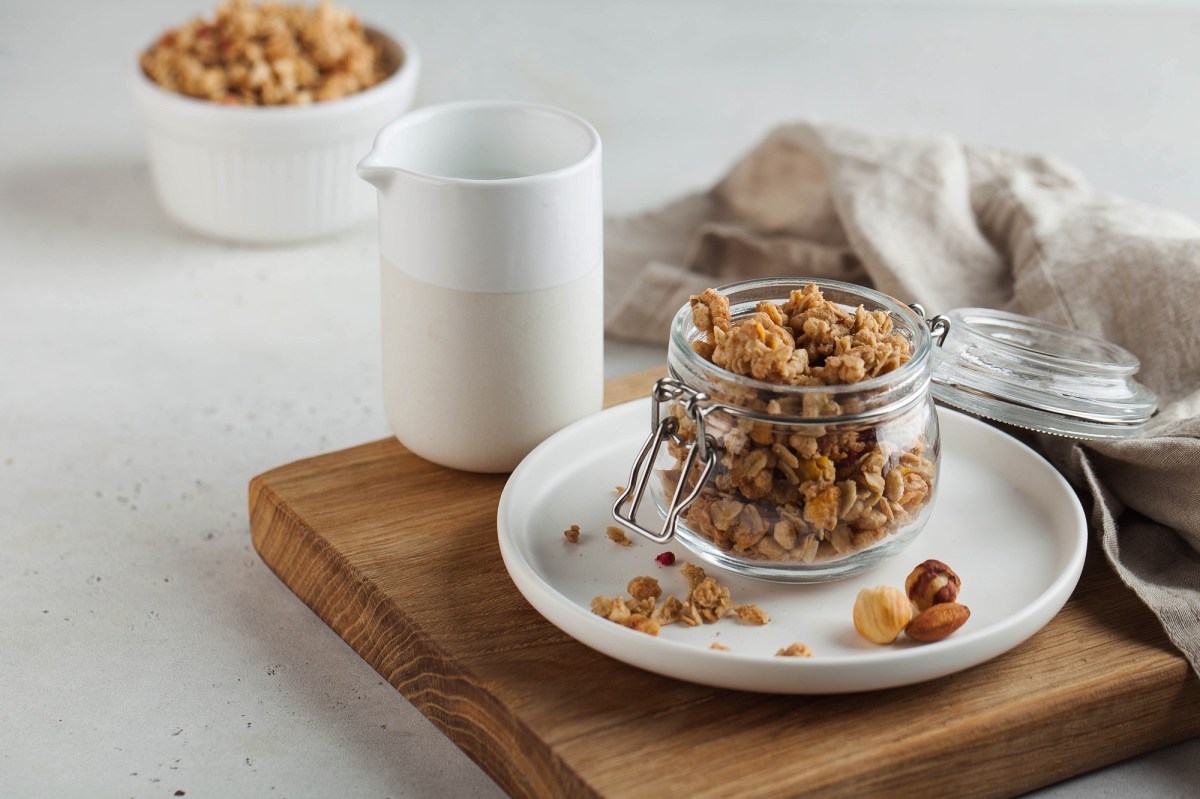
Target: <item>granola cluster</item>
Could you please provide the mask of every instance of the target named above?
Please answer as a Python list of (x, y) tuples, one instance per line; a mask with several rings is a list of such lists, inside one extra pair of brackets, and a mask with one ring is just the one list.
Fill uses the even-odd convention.
[(794, 642), (788, 646), (780, 649), (774, 654), (778, 657), (802, 657), (807, 658), (813, 656), (812, 650), (805, 644), (800, 642)]
[(754, 314), (733, 323), (727, 298), (711, 288), (691, 299), (694, 324), (706, 337), (693, 343), (693, 349), (703, 357), (733, 373), (783, 385), (799, 386), (852, 384), (894, 370), (907, 361), (910, 355), (909, 341), (894, 331), (891, 317), (884, 311), (867, 311), (860, 305), (853, 312), (825, 299), (817, 285), (811, 283), (802, 290), (793, 291), (786, 303), (759, 302)]
[(246, 0), (231, 0), (218, 8), (212, 21), (196, 18), (181, 27), (167, 31), (141, 56), (140, 63), (146, 75), (164, 88), (187, 96), (232, 105), (295, 105), (338, 99), (370, 87), (387, 77), (379, 48), (370, 41), (355, 14), (322, 1), (316, 8), (270, 2), (257, 7)]
[[(872, 424), (804, 424), (802, 420), (853, 415), (855, 408), (831, 392), (807, 391), (796, 408), (783, 408), (777, 398), (755, 402), (755, 396), (735, 396), (738, 405), (781, 417), (780, 423), (761, 422), (715, 412), (705, 418), (706, 433), (718, 441), (721, 456), (711, 479), (684, 516), (687, 526), (725, 551), (752, 560), (810, 563), (837, 559), (872, 546), (914, 519), (931, 498), (936, 469), (926, 452), (920, 405), (903, 416)], [(692, 344), (697, 353), (728, 371), (782, 386), (833, 386), (857, 383), (895, 370), (910, 359), (910, 342), (893, 329), (892, 319), (885, 311), (850, 310), (827, 300), (812, 283), (781, 304), (759, 302), (754, 313), (734, 322), (727, 299), (712, 288), (691, 299), (694, 324), (706, 336)], [(670, 407), (685, 445), (670, 447), (675, 464), (659, 473), (666, 493), (675, 491), (688, 446), (695, 437), (695, 422), (678, 402)], [(799, 416), (802, 423), (784, 422), (784, 415)]]
[(754, 604), (734, 604), (728, 588), (706, 574), (703, 568), (684, 562), (680, 571), (689, 582), (689, 592), (683, 601), (672, 595), (663, 596), (662, 588), (654, 577), (636, 576), (627, 586), (628, 597), (596, 596), (590, 604), (594, 613), (616, 623), (652, 635), (658, 635), (662, 626), (680, 622), (691, 627), (714, 623), (727, 616), (734, 615), (742, 622), (755, 625), (764, 625), (770, 621), (769, 615)]
[(633, 541), (627, 537), (624, 529), (614, 526), (608, 526), (606, 529), (606, 537), (611, 541), (623, 547), (628, 547), (633, 545)]

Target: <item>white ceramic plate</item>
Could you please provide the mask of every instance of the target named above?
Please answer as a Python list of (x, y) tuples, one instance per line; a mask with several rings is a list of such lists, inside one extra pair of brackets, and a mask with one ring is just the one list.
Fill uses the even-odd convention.
[[(697, 627), (669, 624), (658, 638), (628, 629), (590, 613), (590, 600), (598, 594), (621, 595), (634, 575), (655, 576), (666, 594), (686, 595), (686, 582), (678, 571), (681, 560), (700, 562), (676, 541), (659, 547), (631, 533), (635, 545), (622, 548), (605, 537), (616, 486), (625, 484), (633, 458), (650, 430), (648, 399), (611, 408), (562, 430), (535, 449), (512, 474), (502, 494), (498, 514), (499, 543), (505, 564), (517, 588), (546, 619), (585, 645), (628, 664), (671, 677), (719, 687), (775, 693), (812, 694), (872, 690), (920, 682), (960, 671), (1000, 655), (1034, 634), (1058, 612), (1077, 583), (1084, 560), (1087, 527), (1081, 505), (1064, 479), (1034, 451), (989, 425), (959, 413), (940, 408), (943, 455), (939, 493), (928, 525), (906, 551), (873, 571), (830, 584), (788, 585), (743, 578), (705, 564), (706, 571), (730, 588), (735, 603), (755, 603), (772, 615), (771, 623), (757, 628), (729, 618)], [(859, 589), (880, 584), (902, 587), (909, 570), (929, 557), (949, 563), (963, 579), (960, 601), (972, 609), (966, 626), (941, 642), (919, 646), (904, 638), (886, 648), (870, 644), (855, 633), (850, 614)], [(773, 653), (793, 642), (805, 643), (815, 652), (812, 658), (778, 658)], [(576, 523), (584, 531), (578, 544), (566, 543), (561, 531)], [(655, 556), (669, 548), (678, 558), (671, 568), (657, 565)], [(732, 648), (728, 652), (709, 649), (714, 641)]]

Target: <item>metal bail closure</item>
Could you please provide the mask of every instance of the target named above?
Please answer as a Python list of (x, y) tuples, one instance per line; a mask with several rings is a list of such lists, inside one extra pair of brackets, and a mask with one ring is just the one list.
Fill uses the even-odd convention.
[[(707, 395), (693, 390), (674, 378), (666, 377), (656, 382), (652, 393), (651, 420), (651, 432), (636, 458), (628, 480), (628, 485), (615, 502), (612, 512), (613, 518), (626, 527), (659, 544), (665, 543), (673, 537), (679, 517), (699, 495), (717, 461), (716, 441), (705, 433), (704, 417), (709, 410)], [(639, 524), (636, 520), (637, 512), (649, 485), (660, 448), (668, 440), (686, 449), (687, 454), (661, 530), (657, 533)], [(696, 425), (695, 439), (689, 442), (680, 436), (678, 419), (669, 415), (661, 419), (660, 409), (663, 402), (684, 401), (686, 411)], [(687, 496), (683, 496), (688, 477), (699, 460), (703, 465), (694, 486)], [(629, 504), (628, 513), (622, 513), (622, 507)]]
[(907, 306), (915, 312), (928, 328), (937, 346), (941, 347), (944, 343), (951, 330), (951, 321), (948, 316), (939, 314), (927, 319), (927, 313), (924, 307), (919, 303), (911, 303)]

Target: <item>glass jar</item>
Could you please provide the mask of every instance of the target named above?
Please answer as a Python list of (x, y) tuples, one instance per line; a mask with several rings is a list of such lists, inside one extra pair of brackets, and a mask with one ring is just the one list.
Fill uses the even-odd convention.
[[(727, 298), (733, 323), (756, 312), (759, 302), (782, 303), (811, 283), (847, 313), (883, 311), (908, 345), (909, 359), (890, 371), (854, 383), (833, 385), (783, 385), (733, 373), (713, 363), (692, 347), (706, 337), (694, 322), (691, 306), (682, 307), (672, 322), (668, 351), (669, 376), (655, 387), (653, 432), (640, 457), (630, 489), (635, 505), (623, 522), (660, 543), (674, 535), (702, 560), (744, 575), (786, 582), (813, 582), (840, 578), (871, 568), (908, 546), (927, 521), (938, 486), (939, 430), (930, 387), (932, 338), (923, 315), (876, 291), (832, 280), (769, 279), (740, 283), (719, 291)], [(632, 522), (647, 483), (653, 500), (667, 522), (659, 534)]]
[[(731, 284), (715, 291), (728, 300), (731, 324), (759, 312), (759, 302), (781, 303), (813, 283), (845, 320), (859, 313), (878, 313), (906, 343), (907, 360), (896, 358), (868, 379), (827, 385), (785, 385), (740, 375), (716, 365), (697, 350), (710, 351), (715, 344), (696, 325), (692, 306), (683, 306), (672, 321), (668, 350), (670, 376), (655, 384), (650, 435), (635, 460), (628, 485), (613, 505), (613, 518), (653, 541), (664, 544), (674, 536), (704, 561), (748, 576), (797, 583), (836, 579), (866, 570), (901, 551), (918, 535), (930, 515), (938, 485), (939, 431), (934, 399), (980, 417), (1041, 432), (1081, 439), (1120, 439), (1140, 436), (1158, 406), (1154, 392), (1137, 382), (1138, 358), (1114, 343), (1036, 319), (991, 309), (963, 308), (927, 320), (920, 305), (907, 306), (877, 291), (829, 279), (770, 279)], [(638, 523), (636, 513), (648, 490), (665, 521), (658, 533)], [(760, 319), (758, 336), (766, 336), (766, 327), (785, 324), (781, 318)]]

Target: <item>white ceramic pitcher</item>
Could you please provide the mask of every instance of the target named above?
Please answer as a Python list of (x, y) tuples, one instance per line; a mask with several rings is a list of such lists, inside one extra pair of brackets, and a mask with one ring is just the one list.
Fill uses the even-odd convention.
[(358, 174), (378, 189), (381, 262), (383, 384), (386, 413), (393, 434), (414, 453), (445, 466), (479, 472), (509, 471), (547, 435), (601, 408), (603, 388), (601, 143), (597, 132), (583, 119), (555, 108), (525, 103), (480, 101), (426, 107), (395, 120), (379, 132), (373, 150), (358, 164)]

